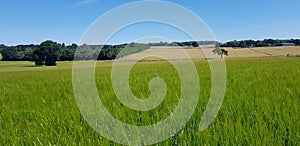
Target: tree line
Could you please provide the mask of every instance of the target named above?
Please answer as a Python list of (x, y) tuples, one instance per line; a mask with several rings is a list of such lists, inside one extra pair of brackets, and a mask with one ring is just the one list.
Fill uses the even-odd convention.
[(236, 41), (238, 40), (231, 41), (224, 43), (219, 43), (220, 46), (223, 47), (243, 48), (260, 47), (277, 46), (282, 46), (288, 43), (291, 45), (300, 46), (300, 39), (288, 39), (284, 40), (274, 39), (266, 39), (262, 40), (246, 40)]
[(173, 46), (188, 47), (199, 47), (201, 45), (207, 45), (214, 44), (217, 42), (215, 41), (187, 41), (185, 42), (162, 42), (152, 43), (148, 43), (149, 46)]
[(215, 44), (220, 47), (224, 47), (241, 48), (261, 47), (276, 46), (291, 45), (300, 46), (300, 39), (286, 39), (282, 40), (278, 39), (266, 39), (262, 40), (242, 40), (238, 41), (236, 40), (223, 43), (214, 41), (195, 41), (177, 42), (162, 42), (152, 43), (148, 43), (148, 45), (153, 46), (173, 46), (192, 47), (197, 47), (203, 45), (208, 45)]
[[(142, 51), (149, 48), (150, 46), (146, 44), (133, 43), (117, 45), (86, 45), (86, 44), (79, 46), (76, 44), (66, 45), (63, 43), (59, 43), (49, 40), (47, 40), (38, 45), (31, 44), (29, 45), (5, 46), (4, 44), (0, 45), (0, 52), (2, 57), (1, 61), (35, 61), (35, 65), (55, 65), (55, 61), (70, 61), (74, 60), (75, 52), (77, 48), (76, 59), (83, 60), (89, 60), (93, 59), (102, 60), (112, 60), (119, 56), (120, 57), (130, 54)], [(119, 52), (123, 49), (122, 53)], [(101, 52), (99, 51), (101, 48)]]
[[(151, 46), (177, 46), (198, 47), (199, 45), (215, 43), (211, 41), (195, 42), (197, 41), (177, 42), (163, 42), (143, 44), (141, 43), (132, 43), (126, 44), (128, 43), (117, 45), (88, 45), (86, 44), (79, 46), (77, 44), (65, 45), (64, 43), (60, 43), (49, 40), (47, 40), (38, 45), (31, 44), (27, 45), (7, 46), (3, 44), (0, 45), (0, 53), (2, 56), (2, 61), (29, 61), (44, 60), (52, 58), (57, 58), (54, 60), (61, 61), (70, 61), (74, 60), (75, 51), (77, 50), (76, 59), (87, 60), (98, 58), (96, 59), (101, 60), (112, 60), (119, 56), (119, 57), (138, 52), (142, 51), (149, 48)], [(36, 63), (43, 65), (45, 61)], [(122, 49), (126, 49), (124, 51), (120, 52)], [(99, 51), (101, 47), (101, 52)], [(53, 56), (48, 56), (51, 54)]]
[(134, 43), (115, 45), (86, 45), (86, 44), (79, 46), (76, 44), (67, 45), (49, 40), (45, 41), (38, 45), (31, 44), (27, 45), (7, 46), (3, 44), (0, 45), (0, 53), (3, 61), (35, 61), (36, 65), (55, 65), (55, 61), (70, 61), (74, 60), (75, 51), (77, 50), (76, 57), (75, 59), (82, 60), (89, 60), (93, 59), (102, 60), (110, 60), (130, 54), (142, 51), (151, 47), (152, 46), (171, 46), (194, 47), (198, 47), (202, 45), (209, 45), (214, 44), (218, 47), (225, 47), (242, 48), (255, 47), (278, 46), (284, 43), (291, 43), (298, 46), (300, 45), (300, 40), (296, 39), (284, 40), (265, 39), (263, 40), (252, 40), (230, 41), (225, 43), (221, 43), (213, 41), (197, 41), (175, 42), (161, 42), (144, 44), (140, 43)]

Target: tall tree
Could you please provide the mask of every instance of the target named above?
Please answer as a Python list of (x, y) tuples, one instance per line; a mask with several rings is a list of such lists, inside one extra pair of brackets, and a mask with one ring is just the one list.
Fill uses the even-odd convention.
[(212, 51), (214, 54), (218, 54), (222, 59), (224, 55), (228, 56), (228, 51), (224, 49), (221, 48), (217, 48)]
[(193, 41), (192, 44), (193, 47), (198, 47), (199, 46), (197, 42), (195, 41)]
[(35, 60), (35, 64), (38, 66), (45, 65), (50, 66), (54, 66), (56, 65), (56, 61), (58, 60), (60, 55), (59, 50), (61, 46), (61, 45), (55, 42), (48, 40), (46, 41), (41, 43), (34, 52)]

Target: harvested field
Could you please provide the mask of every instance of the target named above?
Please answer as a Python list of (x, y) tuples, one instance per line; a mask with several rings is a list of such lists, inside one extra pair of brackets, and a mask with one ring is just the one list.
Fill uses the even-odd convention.
[[(179, 47), (174, 47), (170, 46), (168, 47), (151, 47), (151, 48), (139, 53), (133, 54), (125, 57), (122, 59), (128, 60), (132, 60), (141, 59), (145, 61), (149, 61), (160, 60), (162, 59), (156, 56), (165, 56), (167, 60), (168, 59), (174, 60), (175, 59), (180, 60), (184, 60), (190, 58), (187, 56), (183, 54), (187, 53), (192, 59), (196, 60), (208, 58), (211, 58), (209, 57), (205, 57), (205, 55), (201, 49), (199, 48), (186, 48), (182, 49)], [(291, 47), (285, 46), (287, 47), (272, 47), (250, 48), (236, 48), (238, 49), (230, 48), (223, 48), (227, 50), (229, 55), (224, 57), (227, 58), (250, 58), (271, 57), (286, 57), (288, 54), (293, 56), (300, 55), (300, 46)], [(212, 49), (208, 49), (207, 53), (209, 53), (213, 50)], [(142, 57), (144, 56), (149, 56), (147, 57)]]

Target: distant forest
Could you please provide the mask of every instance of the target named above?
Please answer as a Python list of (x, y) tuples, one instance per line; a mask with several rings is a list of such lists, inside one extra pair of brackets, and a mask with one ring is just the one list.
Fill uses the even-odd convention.
[(283, 40), (275, 39), (277, 40), (271, 39), (265, 39), (263, 40), (258, 40), (256, 41), (252, 40), (232, 41), (227, 42), (222, 44), (221, 42), (220, 45), (222, 47), (245, 48), (258, 47), (276, 46), (300, 46), (300, 39), (295, 39)]
[[(46, 41), (37, 46), (32, 44), (28, 45), (24, 45), (10, 46), (0, 45), (0, 50), (2, 57), (1, 61), (36, 61), (40, 56), (40, 50), (44, 50), (40, 45), (46, 42), (50, 42), (48, 47), (44, 45), (42, 46), (46, 48), (51, 48), (54, 44), (55, 56), (57, 61), (73, 61), (74, 57), (76, 49), (77, 49), (76, 59), (81, 60), (91, 60), (97, 58), (97, 60), (114, 60), (117, 56), (120, 57), (127, 55), (125, 54), (130, 54), (142, 51), (149, 48), (150, 46), (146, 44), (141, 44), (135, 43), (116, 45), (84, 45), (78, 46), (77, 44), (65, 45), (63, 42), (62, 44), (50, 41)], [(43, 53), (47, 54), (47, 50), (45, 48)], [(122, 48), (125, 50), (121, 52)], [(99, 51), (101, 48), (101, 52)]]
[[(120, 57), (125, 55), (142, 51), (151, 47), (152, 46), (171, 46), (194, 47), (198, 47), (199, 45), (214, 44), (218, 47), (248, 48), (253, 47), (281, 46), (286, 46), (284, 45), (293, 46), (300, 46), (300, 39), (279, 40), (271, 39), (267, 39), (263, 40), (251, 40), (231, 41), (224, 43), (215, 42), (209, 41), (198, 41), (176, 42), (172, 42), (170, 43), (166, 42), (150, 43), (146, 44), (134, 43), (115, 45), (83, 45), (79, 46), (76, 44), (66, 45), (63, 43), (57, 43), (57, 61), (72, 61), (74, 58), (75, 51), (77, 48), (79, 53), (77, 53), (76, 59), (88, 60), (97, 58), (97, 60), (113, 60), (119, 55)], [(40, 45), (35, 45), (33, 44), (27, 45), (7, 46), (1, 43), (0, 48), (0, 52), (2, 56), (2, 61), (35, 61), (36, 59), (35, 51), (39, 48)], [(101, 53), (99, 51), (101, 47)], [(124, 49), (121, 53), (119, 52)]]

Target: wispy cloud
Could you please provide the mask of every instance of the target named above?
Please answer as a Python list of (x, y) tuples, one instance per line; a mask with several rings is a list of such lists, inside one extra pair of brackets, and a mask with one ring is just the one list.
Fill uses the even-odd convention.
[(76, 6), (88, 4), (96, 3), (100, 0), (81, 0), (74, 4), (74, 6)]

